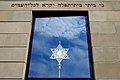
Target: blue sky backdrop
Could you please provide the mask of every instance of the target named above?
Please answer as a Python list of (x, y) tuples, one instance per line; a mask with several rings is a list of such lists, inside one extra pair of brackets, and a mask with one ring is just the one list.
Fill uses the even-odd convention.
[(88, 52), (88, 48), (86, 30), (86, 21), (85, 17), (87, 16), (69, 16), (67, 17), (56, 17), (40, 18), (36, 18), (35, 21), (33, 38), (32, 47), (31, 57), (29, 71), (29, 77), (36, 78), (57, 78), (58, 76), (58, 62), (55, 60), (50, 59), (50, 57), (52, 54), (50, 48), (56, 48), (59, 42), (60, 41), (61, 41), (61, 45), (65, 48), (69, 48), (68, 55), (70, 59), (64, 60), (60, 63), (62, 64), (61, 75), (62, 78), (90, 78), (89, 59)]

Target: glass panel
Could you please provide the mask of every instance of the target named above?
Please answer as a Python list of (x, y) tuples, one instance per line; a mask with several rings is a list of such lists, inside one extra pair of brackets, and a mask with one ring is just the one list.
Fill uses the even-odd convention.
[(87, 37), (87, 33), (86, 16), (65, 16), (63, 17), (49, 17), (35, 18), (34, 29), (32, 44), (31, 53), (30, 63), (28, 77), (33, 78), (73, 78), (90, 78), (90, 70), (89, 57), (88, 44)]

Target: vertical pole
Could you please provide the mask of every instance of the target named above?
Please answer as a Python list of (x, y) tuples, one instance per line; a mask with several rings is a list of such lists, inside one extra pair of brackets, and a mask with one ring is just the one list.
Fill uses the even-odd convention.
[(59, 70), (58, 75), (59, 79), (61, 75), (60, 76), (61, 72), (61, 64), (58, 64), (58, 72)]
[(60, 77), (60, 68), (59, 70), (59, 79)]

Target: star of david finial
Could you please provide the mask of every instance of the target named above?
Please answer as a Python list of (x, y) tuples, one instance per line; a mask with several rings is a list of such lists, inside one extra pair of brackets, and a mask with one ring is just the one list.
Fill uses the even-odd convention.
[(52, 53), (53, 53), (50, 58), (51, 59), (56, 59), (58, 62), (60, 66), (62, 60), (65, 59), (69, 59), (69, 55), (68, 57), (67, 53), (69, 49), (70, 48), (64, 48), (61, 46), (61, 42), (59, 40), (59, 43), (57, 47), (55, 48), (51, 48)]
[(70, 48), (63, 48), (60, 41), (59, 42), (59, 43), (57, 47), (56, 48), (52, 48), (50, 49), (52, 53), (51, 57), (49, 58), (52, 59), (56, 59), (58, 63), (59, 75), (59, 79), (60, 77), (60, 75), (61, 63), (63, 59), (69, 59), (69, 57), (67, 53), (68, 53), (69, 49)]

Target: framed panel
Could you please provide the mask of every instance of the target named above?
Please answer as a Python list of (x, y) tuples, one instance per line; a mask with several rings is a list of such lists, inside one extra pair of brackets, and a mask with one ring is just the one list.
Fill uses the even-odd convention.
[(63, 79), (72, 80), (76, 79), (89, 80), (94, 80), (93, 62), (90, 33), (89, 23), (88, 12), (86, 11), (33, 11), (33, 23), (31, 32), (31, 36), (30, 40), (28, 58), (26, 71), (26, 75), (25, 79), (28, 80), (38, 80), (55, 79)]

